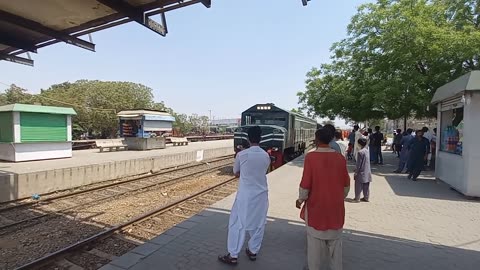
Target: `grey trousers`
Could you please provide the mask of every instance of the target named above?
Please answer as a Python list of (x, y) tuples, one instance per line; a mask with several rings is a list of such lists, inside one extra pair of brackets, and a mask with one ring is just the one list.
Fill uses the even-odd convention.
[(343, 270), (342, 261), (342, 242), (341, 238), (336, 239), (328, 240), (317, 238), (307, 232), (307, 258), (308, 270)]
[(358, 181), (355, 181), (355, 199), (360, 199), (360, 196), (362, 192), (365, 199), (369, 199), (369, 187), (370, 183), (362, 183)]

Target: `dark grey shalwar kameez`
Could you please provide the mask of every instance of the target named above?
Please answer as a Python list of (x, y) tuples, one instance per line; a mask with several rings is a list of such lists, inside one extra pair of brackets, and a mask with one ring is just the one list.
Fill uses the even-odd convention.
[(360, 195), (363, 191), (364, 198), (368, 200), (369, 198), (369, 185), (372, 180), (371, 170), (370, 163), (369, 151), (367, 148), (363, 148), (358, 152), (358, 156), (356, 162), (356, 166), (354, 178), (355, 182), (355, 198), (356, 200), (360, 199)]

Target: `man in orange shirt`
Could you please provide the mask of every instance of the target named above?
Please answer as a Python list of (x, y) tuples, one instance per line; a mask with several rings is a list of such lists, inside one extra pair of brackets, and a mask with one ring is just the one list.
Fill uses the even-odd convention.
[(317, 150), (308, 153), (305, 158), (303, 175), (299, 190), (299, 198), (296, 202), (296, 207), (300, 209), (302, 205), (301, 218), (305, 220), (307, 233), (307, 258), (309, 270), (318, 270), (322, 269), (323, 265), (329, 265), (329, 269), (334, 270), (342, 270), (342, 245), (341, 238), (345, 217), (345, 213), (344, 200), (348, 194), (350, 186), (350, 178), (347, 170), (346, 161), (344, 157), (330, 148), (328, 144), (333, 139), (333, 135), (328, 129), (320, 129), (315, 133)]

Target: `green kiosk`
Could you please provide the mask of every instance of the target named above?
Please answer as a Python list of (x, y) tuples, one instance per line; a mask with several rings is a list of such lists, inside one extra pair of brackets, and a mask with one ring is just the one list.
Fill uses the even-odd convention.
[(15, 162), (50, 159), (64, 158), (68, 158), (72, 157), (72, 126), (71, 116), (77, 114), (72, 108), (19, 104), (9, 104), (11, 105), (0, 106), (0, 159)]

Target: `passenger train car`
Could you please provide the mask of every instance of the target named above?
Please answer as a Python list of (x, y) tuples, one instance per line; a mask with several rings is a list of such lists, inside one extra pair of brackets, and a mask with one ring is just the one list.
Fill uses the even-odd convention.
[(242, 113), (241, 120), (241, 126), (237, 128), (234, 134), (234, 143), (235, 153), (249, 147), (247, 131), (251, 126), (258, 125), (262, 130), (262, 139), (260, 143), (260, 147), (267, 151), (272, 158), (272, 166), (276, 168), (302, 154), (306, 149), (314, 140), (315, 132), (319, 126), (315, 120), (309, 118), (280, 108), (271, 103), (266, 104), (258, 104), (253, 106)]

